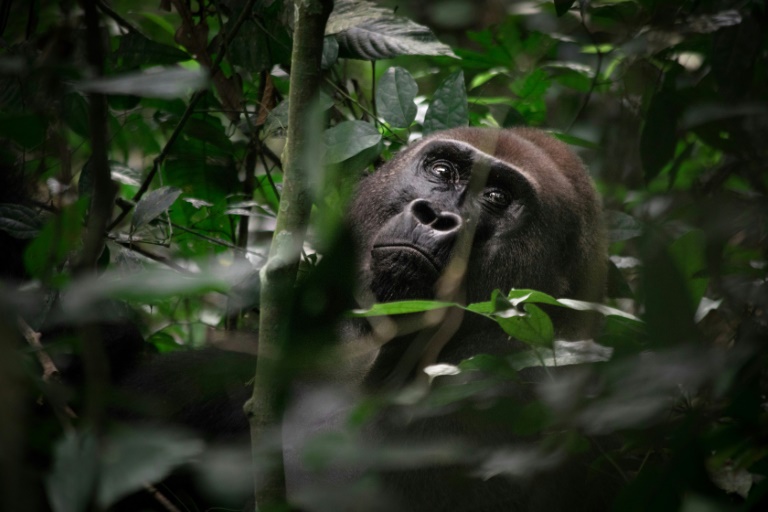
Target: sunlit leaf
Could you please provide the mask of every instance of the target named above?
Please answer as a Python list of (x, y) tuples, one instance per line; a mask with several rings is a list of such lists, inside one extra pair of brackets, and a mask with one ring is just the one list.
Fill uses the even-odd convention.
[(457, 306), (457, 304), (448, 302), (421, 300), (412, 300), (410, 301), (404, 301), (385, 303), (374, 304), (370, 309), (364, 310), (355, 310), (351, 312), (351, 316), (356, 317), (366, 317), (392, 315), (414, 313), (446, 308), (448, 307)]
[(554, 327), (548, 315), (541, 309), (533, 304), (529, 303), (524, 306), (526, 315), (512, 314), (498, 313), (492, 315), (508, 336), (534, 346), (550, 347), (554, 339)]

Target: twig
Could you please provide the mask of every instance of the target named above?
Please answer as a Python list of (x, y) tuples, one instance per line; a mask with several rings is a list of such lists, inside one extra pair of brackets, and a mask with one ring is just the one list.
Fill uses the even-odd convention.
[(170, 224), (174, 227), (215, 244), (232, 249), (256, 256), (262, 259), (267, 259), (263, 254), (253, 251), (241, 248), (234, 244), (227, 242), (223, 240), (207, 236), (197, 232), (189, 228), (173, 223)]
[[(27, 324), (23, 318), (17, 316), (17, 324), (23, 337), (32, 348), (43, 370), (42, 381), (47, 384), (60, 381), (60, 373), (54, 362), (46, 351), (41, 342), (41, 334), (35, 331)], [(64, 428), (68, 430), (72, 428), (72, 424), (71, 420), (76, 419), (77, 415), (62, 398), (52, 391), (48, 386), (44, 386), (44, 391), (57, 417)]]
[(179, 265), (173, 260), (160, 255), (156, 254), (128, 241), (118, 240), (113, 237), (109, 237), (117, 244), (129, 250), (137, 253), (152, 260), (165, 265), (172, 269), (184, 274), (195, 275), (187, 269)]
[(128, 21), (121, 16), (102, 0), (96, 0), (96, 4), (98, 9), (114, 20), (118, 25), (128, 31), (129, 33), (140, 34), (140, 31), (135, 27)]
[(34, 350), (35, 354), (43, 369), (43, 381), (48, 382), (59, 379), (60, 375), (59, 371), (55, 364), (44, 348), (41, 342), (41, 334), (35, 331), (25, 322), (23, 318), (18, 317), (17, 322), (22, 335), (27, 342)]
[(586, 109), (591, 100), (591, 97), (597, 85), (601, 70), (604, 54), (600, 51), (598, 43), (593, 34), (589, 29), (586, 24), (584, 11), (585, 7), (584, 3), (581, 3), (581, 24), (591, 41), (595, 49), (597, 57), (597, 65), (588, 90), (581, 105), (566, 129), (565, 133), (569, 132)]

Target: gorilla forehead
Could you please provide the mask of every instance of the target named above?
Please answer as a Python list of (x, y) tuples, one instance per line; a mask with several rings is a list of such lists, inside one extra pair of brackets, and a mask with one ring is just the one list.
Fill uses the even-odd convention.
[(448, 141), (468, 146), (467, 150), (474, 153), (475, 161), (500, 162), (522, 175), (537, 192), (547, 191), (541, 199), (578, 201), (578, 194), (585, 194), (589, 198), (594, 196), (592, 185), (580, 159), (563, 143), (539, 130), (527, 128), (500, 129), (471, 127), (453, 129), (429, 135), (420, 141), (419, 146), (428, 146), (430, 142), (435, 140)]

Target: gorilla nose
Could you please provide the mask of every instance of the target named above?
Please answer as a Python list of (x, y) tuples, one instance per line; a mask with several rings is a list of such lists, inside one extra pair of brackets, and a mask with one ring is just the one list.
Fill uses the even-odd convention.
[(438, 212), (429, 201), (422, 199), (418, 199), (411, 202), (409, 206), (409, 210), (412, 216), (421, 224), (430, 227), (436, 231), (448, 233), (458, 230), (462, 224), (462, 220), (460, 216), (451, 212)]

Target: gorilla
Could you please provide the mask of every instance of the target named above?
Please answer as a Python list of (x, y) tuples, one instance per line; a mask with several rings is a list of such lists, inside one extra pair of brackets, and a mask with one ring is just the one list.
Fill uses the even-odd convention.
[[(536, 129), (457, 128), (429, 135), (405, 149), (358, 185), (347, 218), (357, 259), (357, 290), (359, 305), (413, 299), (438, 299), (466, 304), (488, 300), (494, 290), (531, 288), (554, 296), (599, 302), (606, 286), (607, 253), (600, 201), (582, 161), (563, 143)], [(337, 461), (321, 469), (310, 467), (303, 452), (310, 439), (346, 430), (351, 409), (364, 397), (390, 396), (424, 380), (423, 367), (437, 363), (455, 364), (476, 354), (509, 355), (525, 345), (510, 338), (490, 319), (451, 308), (435, 313), (405, 315), (394, 319), (348, 320), (339, 328), (342, 348), (355, 354), (336, 375), (313, 377), (294, 383), (282, 430), (286, 481), (291, 503), (307, 511), (345, 510), (452, 511), (511, 511), (604, 510), (613, 498), (604, 483), (587, 477), (588, 456), (561, 456), (549, 464), (546, 452), (538, 454), (541, 471), (530, 475), (484, 474), (465, 460), (439, 460), (402, 467), (365, 455), (386, 452), (382, 447), (418, 451), (428, 445), (450, 451), (453, 446), (477, 455), (500, 456), (505, 448), (536, 446), (537, 438), (522, 436), (503, 421), (480, 421), (477, 417), (493, 418), (493, 404), (445, 407), (440, 415), (391, 402), (351, 435), (359, 448), (351, 462)], [(200, 429), (213, 438), (248, 433), (248, 423), (240, 408), (250, 392), (243, 384), (252, 377), (253, 363), (247, 356), (201, 353), (182, 372), (171, 354), (141, 368), (123, 384), (125, 389), (162, 400), (172, 420)], [(534, 394), (533, 386), (521, 383), (542, 380), (542, 370), (530, 368), (516, 381), (499, 384), (487, 397), (489, 404), (501, 403), (521, 412)], [(558, 339), (579, 340), (591, 337), (596, 324), (590, 315), (555, 307), (548, 309)], [(200, 368), (212, 361), (222, 375), (221, 396), (194, 403), (188, 389)], [(456, 388), (472, 384), (472, 379), (463, 375), (435, 380)]]
[[(437, 298), (466, 304), (488, 300), (494, 289), (531, 288), (556, 296), (598, 302), (603, 296), (606, 278), (607, 250), (599, 198), (580, 159), (564, 144), (538, 130), (526, 128), (507, 129), (461, 128), (432, 134), (409, 147), (360, 183), (350, 208), (349, 222), (359, 260), (360, 303)], [(434, 321), (400, 322), (380, 333), (374, 325), (347, 329), (346, 343), (354, 343), (367, 336), (380, 348), (355, 376), (344, 383), (299, 385), (293, 406), (286, 414), (283, 432), (288, 490), (308, 510), (356, 509), (350, 504), (317, 505), (322, 490), (347, 485), (371, 467), (344, 468), (319, 474), (303, 470), (299, 448), (307, 437), (340, 428), (351, 399), (344, 396), (385, 393), (414, 383), (424, 366), (435, 363), (457, 363), (476, 354), (507, 355), (523, 347), (485, 317), (448, 309)], [(585, 481), (584, 460), (567, 460), (531, 479), (479, 478), (473, 468), (452, 465), (406, 470), (379, 470), (382, 490), (367, 510), (458, 510), (462, 511), (599, 510), (607, 507), (612, 495), (606, 482), (599, 488)], [(391, 407), (378, 415), (362, 431), (362, 451), (374, 444), (411, 447), (415, 449), (438, 440), (470, 446), (474, 450), (492, 450), (516, 440), (507, 430), (473, 423), (473, 411), (456, 411), (434, 417), (416, 418), (404, 408)], [(589, 339), (595, 327), (593, 317), (561, 308), (549, 310), (559, 340)], [(531, 387), (506, 384), (495, 391), (521, 404), (531, 399)], [(522, 373), (533, 382), (544, 376), (532, 368)], [(465, 384), (461, 376), (454, 386)]]

